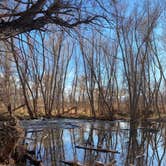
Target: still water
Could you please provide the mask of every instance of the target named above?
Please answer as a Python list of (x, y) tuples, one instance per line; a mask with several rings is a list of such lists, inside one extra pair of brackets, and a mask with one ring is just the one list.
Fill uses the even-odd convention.
[[(29, 150), (34, 150), (36, 154), (37, 160), (42, 160), (44, 166), (65, 166), (64, 162), (75, 161), (81, 165), (88, 166), (92, 166), (103, 163), (103, 165), (128, 166), (166, 166), (166, 123), (151, 122), (147, 122), (143, 124), (138, 124), (133, 127), (129, 122), (125, 121), (105, 121), (95, 120), (97, 121), (88, 120), (60, 119), (53, 120), (41, 120), (21, 121), (26, 131), (25, 136), (24, 144), (26, 144)], [(27, 161), (26, 165), (29, 166), (32, 165)]]

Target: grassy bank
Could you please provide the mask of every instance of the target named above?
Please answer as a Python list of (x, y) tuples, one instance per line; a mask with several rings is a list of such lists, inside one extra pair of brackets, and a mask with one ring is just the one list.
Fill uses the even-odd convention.
[[(108, 120), (130, 120), (130, 114), (127, 112), (121, 111), (117, 111), (113, 112), (113, 116), (110, 115), (109, 112), (102, 114), (96, 114), (96, 115), (95, 119), (91, 114), (89, 110), (85, 112), (86, 111), (78, 110), (77, 109), (77, 113), (75, 110), (70, 110), (72, 111), (68, 112), (67, 111), (63, 114), (57, 115), (56, 111), (52, 111), (52, 115), (51, 118), (67, 118), (84, 119), (91, 119)], [(149, 114), (149, 115), (145, 117), (144, 115), (139, 115), (137, 119), (138, 120), (146, 119), (153, 120), (158, 120), (163, 119), (161, 120), (166, 120), (166, 113), (161, 113), (160, 116), (156, 113), (152, 113), (154, 114)], [(14, 114), (17, 118), (21, 120), (26, 119), (30, 119), (30, 117), (26, 109), (20, 109), (16, 111), (15, 110)], [(9, 113), (4, 109), (2, 110), (1, 108), (0, 115), (0, 121), (4, 121), (8, 119), (9, 117)], [(38, 111), (38, 117), (36, 118), (49, 118), (45, 116), (45, 112), (43, 110), (39, 110), (41, 111)]]

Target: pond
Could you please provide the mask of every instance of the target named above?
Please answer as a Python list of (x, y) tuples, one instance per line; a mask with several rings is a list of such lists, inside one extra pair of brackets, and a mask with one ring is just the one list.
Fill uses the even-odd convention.
[[(44, 166), (64, 166), (71, 162), (75, 162), (79, 163), (78, 165), (90, 166), (97, 165), (106, 165), (127, 166), (131, 165), (142, 166), (166, 166), (166, 123), (148, 122), (132, 126), (128, 121), (105, 121), (95, 120), (97, 121), (89, 120), (63, 119), (56, 119), (54, 120), (33, 120), (29, 121), (24, 120), (22, 123), (25, 129), (25, 139), (23, 143), (26, 144), (28, 149), (35, 151), (38, 160), (42, 160)], [(28, 160), (25, 165), (29, 166), (31, 165)]]

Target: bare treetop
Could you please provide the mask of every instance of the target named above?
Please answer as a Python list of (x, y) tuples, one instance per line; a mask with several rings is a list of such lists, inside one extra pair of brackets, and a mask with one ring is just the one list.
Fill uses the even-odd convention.
[(95, 1), (85, 1), (87, 2), (80, 0), (79, 1), (73, 0), (68, 1), (64, 0), (10, 0), (8, 1), (4, 0), (0, 2), (0, 39), (6, 39), (13, 36), (17, 35), (21, 33), (28, 32), (32, 30), (45, 30), (45, 26), (49, 24), (54, 24), (63, 27), (68, 28), (72, 28), (80, 24), (87, 24), (92, 23), (95, 19), (99, 17), (99, 15), (95, 14), (94, 13), (94, 8), (92, 13), (92, 9)]

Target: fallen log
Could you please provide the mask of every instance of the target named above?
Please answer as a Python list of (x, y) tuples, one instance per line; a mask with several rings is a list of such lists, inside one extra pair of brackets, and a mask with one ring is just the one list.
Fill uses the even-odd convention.
[(92, 146), (86, 146), (76, 145), (75, 147), (79, 149), (91, 150), (100, 152), (109, 153), (121, 153), (119, 151), (115, 150), (108, 149), (96, 148)]

